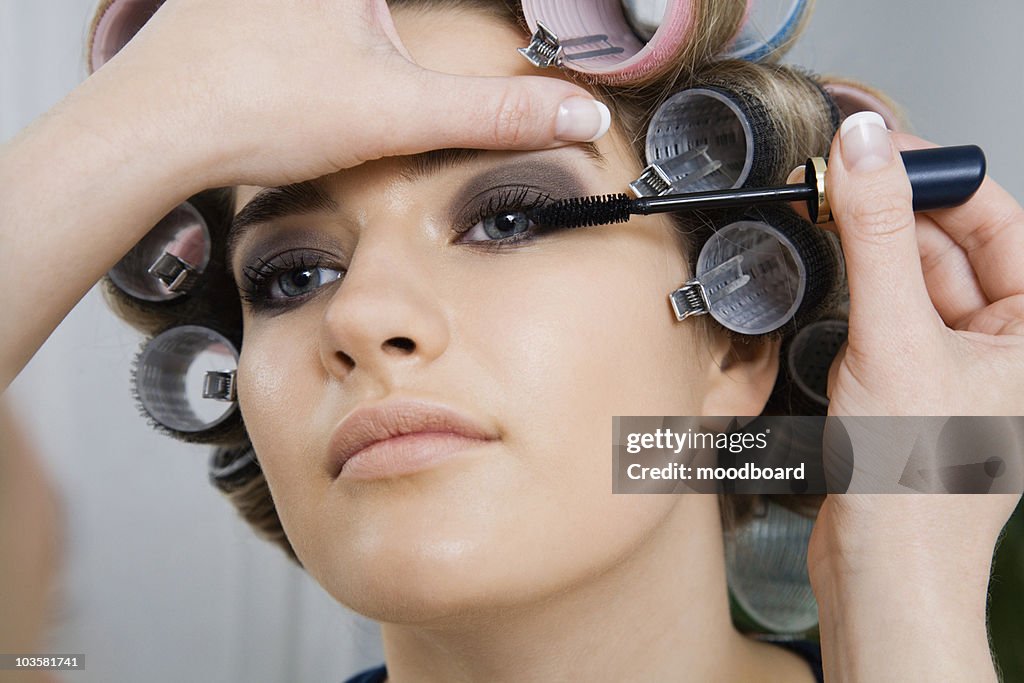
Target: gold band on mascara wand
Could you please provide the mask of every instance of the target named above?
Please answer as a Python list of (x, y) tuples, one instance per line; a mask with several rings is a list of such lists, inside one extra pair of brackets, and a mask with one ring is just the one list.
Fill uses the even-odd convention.
[(831, 210), (826, 191), (826, 177), (827, 165), (823, 157), (810, 157), (805, 167), (805, 181), (808, 185), (812, 185), (816, 188), (817, 200), (815, 206), (809, 206), (810, 218), (812, 222), (819, 224), (831, 222)]

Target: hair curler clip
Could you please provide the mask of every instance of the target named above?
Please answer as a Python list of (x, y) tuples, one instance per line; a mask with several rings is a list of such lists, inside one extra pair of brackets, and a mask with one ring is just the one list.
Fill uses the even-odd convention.
[(133, 372), (134, 393), (142, 409), (156, 425), (178, 438), (189, 441), (206, 441), (222, 435), (221, 427), (237, 414), (236, 372), (239, 354), (234, 344), (215, 330), (197, 325), (183, 325), (168, 329), (147, 342), (137, 356)]
[(166, 301), (179, 297), (192, 289), (209, 263), (211, 252), (211, 240), (207, 224), (202, 215), (186, 201), (159, 221), (108, 273), (108, 277), (117, 287), (130, 296), (145, 301)]
[(789, 209), (777, 207), (754, 214), (716, 230), (701, 249), (696, 266), (696, 275), (670, 294), (669, 300), (677, 320), (682, 321), (692, 316), (708, 314), (726, 328), (744, 335), (758, 335), (775, 331), (796, 318), (810, 314), (827, 298), (836, 276), (837, 259), (822, 235), (815, 232), (815, 228)]
[(95, 72), (125, 46), (157, 11), (165, 0), (100, 0), (93, 15), (96, 18), (91, 28), (88, 43), (88, 64), (90, 73)]
[[(621, 82), (635, 79), (668, 65), (688, 47), (694, 19), (691, 0), (665, 0), (650, 2), (611, 0), (522, 0), (523, 13), (532, 33), (530, 44), (518, 51), (537, 67), (559, 66), (587, 74), (597, 79)], [(658, 24), (649, 35), (640, 36), (627, 17), (627, 13), (643, 19), (638, 23), (648, 27)]]

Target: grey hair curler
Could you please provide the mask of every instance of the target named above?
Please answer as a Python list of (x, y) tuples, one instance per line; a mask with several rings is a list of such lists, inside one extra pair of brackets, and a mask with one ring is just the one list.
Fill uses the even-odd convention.
[(211, 239), (207, 224), (200, 212), (186, 201), (162, 219), (107, 273), (110, 280), (125, 293), (140, 300), (154, 302), (174, 299), (188, 292), (195, 284), (208, 265), (211, 253)]
[(136, 359), (133, 371), (134, 393), (142, 410), (158, 428), (179, 439), (195, 442), (208, 442), (226, 438), (240, 424), (235, 381), (239, 353), (234, 343), (213, 329), (196, 325), (182, 325), (168, 329), (145, 343)]
[(758, 629), (780, 635), (797, 636), (815, 627), (818, 622), (817, 604), (809, 580), (807, 568), (807, 547), (814, 520), (762, 499), (761, 508), (750, 521), (725, 534), (726, 567), (730, 596), (743, 615), (752, 620)]
[[(782, 180), (793, 164), (784, 164), (789, 146), (781, 124), (771, 112), (770, 96), (761, 89), (743, 82), (746, 76), (733, 75), (710, 75), (704, 84), (679, 91), (667, 98), (657, 109), (648, 124), (645, 145), (646, 166), (638, 178), (629, 185), (631, 193), (637, 197), (766, 186)], [(818, 92), (818, 109), (835, 130), (839, 123), (839, 114), (830, 96), (812, 76), (791, 70), (791, 77)], [(747, 64), (739, 73), (757, 73), (767, 68)], [(819, 155), (825, 150), (814, 148), (809, 156)]]
[(824, 234), (785, 206), (750, 212), (742, 219), (718, 228), (703, 246), (698, 257), (694, 277), (668, 296), (677, 320), (681, 321), (693, 315), (708, 314), (726, 328), (743, 335), (758, 335), (772, 332), (792, 322), (796, 324), (813, 316), (830, 296), (837, 277), (838, 255)]
[(215, 449), (209, 460), (209, 477), (212, 484), (222, 492), (229, 493), (243, 487), (260, 474), (261, 469), (251, 444), (246, 444), (231, 448), (223, 447)]
[(675, 193), (704, 191), (768, 185), (776, 173), (780, 141), (766, 107), (756, 98), (715, 86), (686, 89), (668, 98), (658, 109), (648, 124), (645, 153), (648, 165), (629, 187), (636, 197)]
[(848, 333), (848, 323), (842, 320), (832, 319), (823, 319), (806, 326), (790, 341), (785, 357), (788, 374), (804, 396), (818, 406), (824, 408), (828, 406), (827, 385), (830, 368), (840, 349), (846, 341)]

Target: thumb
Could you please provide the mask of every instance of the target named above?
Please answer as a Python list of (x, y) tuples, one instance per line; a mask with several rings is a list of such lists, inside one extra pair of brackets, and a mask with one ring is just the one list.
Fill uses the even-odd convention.
[(847, 118), (832, 146), (826, 181), (832, 211), (840, 236), (846, 263), (850, 295), (850, 352), (861, 351), (876, 353), (881, 349), (902, 348), (912, 352), (915, 345), (941, 322), (928, 294), (922, 270), (916, 233), (916, 221), (912, 207), (912, 191), (900, 156), (894, 146), (881, 116), (873, 112), (860, 112)]
[(406, 100), (396, 104), (416, 113), (415, 117), (403, 116), (400, 122), (402, 134), (388, 154), (400, 155), (447, 147), (487, 149), (539, 149), (562, 146), (574, 142), (591, 142), (603, 136), (610, 127), (611, 117), (607, 106), (595, 100), (587, 90), (562, 79), (536, 76), (492, 77), (459, 76), (421, 69), (403, 43), (396, 29), (386, 0), (371, 0), (370, 8), (376, 26), (407, 61), (411, 68), (395, 80), (410, 81), (405, 83), (393, 82), (388, 89), (393, 93), (404, 93)]
[(401, 149), (392, 153), (409, 154), (431, 149), (458, 147), (485, 149), (542, 149), (562, 146), (574, 142), (589, 142), (602, 137), (610, 127), (611, 117), (608, 107), (595, 99), (585, 89), (558, 78), (538, 76), (484, 77), (459, 76), (415, 68), (410, 86), (393, 90), (408, 99), (398, 106), (417, 113), (415, 117), (403, 117)]

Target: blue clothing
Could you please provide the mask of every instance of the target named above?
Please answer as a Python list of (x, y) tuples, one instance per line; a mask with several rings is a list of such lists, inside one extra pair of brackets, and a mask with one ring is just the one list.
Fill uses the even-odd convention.
[(383, 683), (387, 677), (386, 667), (382, 665), (379, 667), (364, 671), (346, 680), (345, 683)]
[[(793, 641), (791, 642), (777, 642), (773, 644), (787, 648), (807, 661), (818, 683), (823, 683), (824, 679), (822, 666), (820, 644), (808, 641)], [(382, 666), (362, 672), (348, 679), (345, 683), (383, 683), (387, 675), (386, 666)]]

